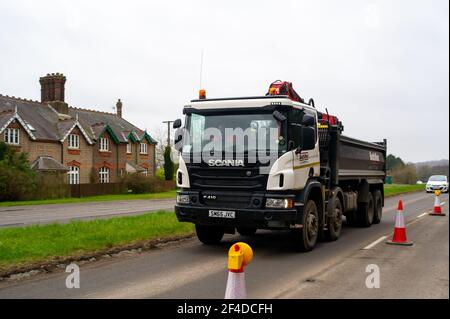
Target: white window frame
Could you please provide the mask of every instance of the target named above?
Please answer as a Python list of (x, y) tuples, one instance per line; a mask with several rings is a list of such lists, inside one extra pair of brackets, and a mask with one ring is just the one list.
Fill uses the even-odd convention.
[(128, 142), (127, 147), (127, 151), (126, 149), (127, 153), (127, 154), (131, 154), (132, 152), (132, 146), (131, 142)]
[(140, 154), (148, 154), (148, 144), (146, 143), (140, 143)]
[(79, 149), (80, 145), (80, 138), (78, 134), (69, 134), (68, 139), (68, 148), (71, 149)]
[(100, 150), (101, 152), (105, 152), (109, 151), (109, 139), (105, 137), (104, 137), (100, 139)]
[(109, 168), (104, 166), (99, 169), (99, 179), (100, 183), (109, 183), (110, 172)]
[(4, 134), (4, 139), (5, 143), (12, 145), (19, 145), (20, 143), (20, 130), (17, 128), (6, 128)]
[(80, 184), (80, 168), (77, 166), (70, 166), (69, 169), (70, 169), (68, 173), (69, 183), (71, 185)]

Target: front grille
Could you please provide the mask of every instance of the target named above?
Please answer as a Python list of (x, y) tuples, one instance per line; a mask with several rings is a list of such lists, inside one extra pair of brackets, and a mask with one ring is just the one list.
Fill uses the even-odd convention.
[(211, 207), (215, 207), (238, 208), (246, 208), (250, 207), (252, 198), (250, 193), (246, 194), (238, 194), (233, 192), (228, 194), (224, 192), (216, 193), (212, 196), (208, 196), (208, 192), (202, 192), (201, 201), (202, 204)]
[(216, 189), (225, 190), (227, 189), (253, 191), (258, 190), (264, 190), (266, 187), (268, 175), (266, 174), (260, 174), (259, 167), (250, 168), (242, 167), (228, 167), (224, 168), (212, 167), (188, 167), (190, 181), (191, 187), (197, 187), (203, 189)]

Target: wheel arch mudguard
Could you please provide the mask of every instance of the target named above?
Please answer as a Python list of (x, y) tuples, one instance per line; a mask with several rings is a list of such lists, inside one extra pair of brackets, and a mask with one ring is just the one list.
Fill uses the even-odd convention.
[[(337, 186), (331, 189), (330, 194), (328, 201), (329, 203), (336, 198), (340, 199), (342, 210), (344, 210), (344, 195), (342, 189), (339, 187)], [(328, 205), (327, 213), (329, 216), (332, 212), (330, 210), (331, 205)]]
[(363, 180), (360, 183), (359, 187), (358, 185), (358, 191), (357, 202), (359, 203), (363, 203), (365, 204), (369, 202), (369, 197), (370, 189), (369, 184), (367, 180)]
[(322, 184), (318, 181), (314, 179), (309, 179), (306, 184), (304, 189), (302, 191), (296, 198), (296, 202), (300, 204), (301, 210), (300, 208), (299, 213), (303, 214), (303, 209), (306, 204), (307, 200), (312, 197), (315, 201), (318, 209), (320, 224), (323, 225), (325, 218), (325, 211), (324, 198), (322, 188)]

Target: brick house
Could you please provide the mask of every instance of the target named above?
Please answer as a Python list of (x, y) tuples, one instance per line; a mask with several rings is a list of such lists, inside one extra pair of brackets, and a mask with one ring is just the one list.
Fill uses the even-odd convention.
[(0, 140), (27, 154), (32, 168), (40, 171), (51, 170), (67, 171), (67, 182), (73, 184), (98, 182), (103, 183), (115, 182), (126, 173), (132, 173), (136, 172), (148, 175), (155, 175), (155, 147), (156, 143), (147, 132), (138, 128), (124, 119), (122, 115), (123, 104), (119, 99), (116, 105), (116, 113), (109, 113), (72, 107), (66, 103), (64, 97), (66, 77), (56, 72), (40, 78), (41, 90), (41, 102), (2, 95), (0, 93)]

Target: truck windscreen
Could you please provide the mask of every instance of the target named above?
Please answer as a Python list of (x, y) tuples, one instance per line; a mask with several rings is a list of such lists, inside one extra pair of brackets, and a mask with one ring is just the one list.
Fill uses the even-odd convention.
[(256, 151), (257, 152), (277, 152), (286, 150), (285, 131), (284, 125), (276, 120), (271, 113), (258, 113), (214, 114), (206, 114), (192, 113), (186, 116), (185, 134), (183, 138), (183, 153), (195, 153), (202, 152), (207, 148), (217, 151), (231, 152), (235, 153)]

